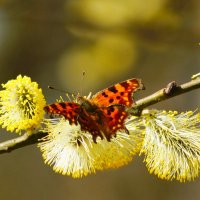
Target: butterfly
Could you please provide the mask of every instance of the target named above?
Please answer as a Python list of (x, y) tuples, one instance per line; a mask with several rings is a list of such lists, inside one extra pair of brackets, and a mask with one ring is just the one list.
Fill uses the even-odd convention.
[(76, 101), (70, 102), (60, 102), (54, 103), (50, 105), (45, 106), (44, 110), (50, 114), (64, 116), (66, 120), (68, 120), (70, 124), (80, 125), (82, 131), (88, 131), (92, 136), (94, 142), (96, 143), (96, 138), (99, 136), (102, 140), (104, 135), (109, 142), (114, 135), (115, 137), (118, 130), (124, 130), (129, 133), (124, 124), (125, 119), (128, 117), (128, 113), (126, 112), (126, 108), (131, 106), (135, 104), (132, 94), (140, 89), (145, 89), (140, 79), (134, 78), (128, 80), (118, 83), (99, 92), (93, 95), (91, 99), (82, 96), (78, 96)]

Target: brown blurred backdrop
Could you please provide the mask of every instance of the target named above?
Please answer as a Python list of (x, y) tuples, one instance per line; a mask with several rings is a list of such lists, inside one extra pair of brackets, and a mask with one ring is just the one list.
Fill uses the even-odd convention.
[[(63, 94), (46, 89), (48, 85), (76, 93), (83, 89), (85, 95), (90, 91), (94, 93), (114, 83), (133, 77), (138, 77), (142, 78), (147, 90), (140, 93), (137, 98), (145, 96), (165, 86), (169, 81), (176, 80), (179, 84), (189, 80), (192, 75), (200, 71), (200, 0), (145, 0), (141, 1), (135, 0), (42, 0), (0, 0), (0, 82), (4, 83), (20, 74), (29, 76), (42, 87), (48, 103), (54, 102), (56, 98)], [(136, 157), (132, 163), (120, 169), (104, 171), (84, 178), (75, 180), (70, 177), (55, 174), (49, 166), (44, 165), (39, 150), (33, 145), (13, 152), (9, 154), (0, 155), (0, 199), (11, 200), (44, 200), (63, 199), (72, 200), (120, 200), (124, 199), (175, 200), (200, 199), (200, 180), (198, 179), (193, 182), (184, 184), (164, 181), (148, 173), (141, 157)], [(159, 109), (174, 109), (180, 111), (193, 110), (199, 107), (200, 96), (197, 90), (153, 106)], [(0, 141), (16, 136), (14, 134), (9, 134), (1, 129)], [(82, 71), (86, 72), (85, 80), (82, 81)]]

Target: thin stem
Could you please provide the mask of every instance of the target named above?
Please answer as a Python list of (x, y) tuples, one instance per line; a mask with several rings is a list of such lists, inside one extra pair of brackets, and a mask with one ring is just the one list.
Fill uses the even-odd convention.
[(135, 115), (140, 115), (143, 109), (147, 107), (157, 103), (171, 98), (188, 92), (193, 90), (196, 89), (200, 88), (200, 78), (199, 78), (190, 81), (179, 86), (176, 85), (176, 81), (175, 83), (174, 81), (168, 84), (167, 87), (160, 90), (148, 96), (137, 101), (136, 100), (136, 105), (135, 105), (129, 109), (128, 110), (129, 113)]
[(0, 154), (7, 153), (8, 153), (16, 149), (17, 149), (33, 144), (40, 142), (38, 140), (42, 138), (48, 134), (46, 133), (41, 132), (34, 134), (30, 135), (30, 133), (26, 133), (23, 135), (13, 139), (0, 143)]
[[(196, 79), (190, 81), (179, 86), (177, 86), (175, 82), (172, 82), (167, 85), (167, 87), (160, 90), (151, 95), (136, 101), (136, 105), (135, 105), (126, 111), (130, 113), (131, 114), (136, 115), (140, 115), (143, 109), (149, 106), (165, 100), (185, 93), (193, 90), (196, 89), (200, 88), (200, 78), (196, 78)], [(40, 133), (29, 135), (31, 134), (26, 133), (23, 135), (14, 139), (13, 139), (0, 143), (0, 154), (7, 153), (19, 148), (20, 148), (33, 144), (40, 142), (38, 140), (42, 138), (47, 135), (47, 133), (39, 132)]]

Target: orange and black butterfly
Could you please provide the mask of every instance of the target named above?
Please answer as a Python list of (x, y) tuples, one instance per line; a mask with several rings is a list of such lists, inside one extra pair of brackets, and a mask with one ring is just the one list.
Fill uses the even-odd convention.
[(134, 105), (134, 101), (132, 95), (135, 92), (140, 89), (145, 89), (140, 79), (134, 78), (120, 83), (116, 84), (101, 91), (96, 94), (90, 99), (81, 96), (77, 97), (77, 102), (61, 102), (48, 105), (44, 108), (47, 113), (60, 115), (64, 116), (66, 120), (68, 120), (70, 124), (80, 125), (82, 131), (87, 131), (91, 133), (93, 137), (94, 142), (96, 142), (97, 135), (103, 138), (103, 134), (110, 142), (111, 137), (116, 135), (117, 130), (126, 130), (124, 122), (128, 115), (126, 112), (126, 108)]

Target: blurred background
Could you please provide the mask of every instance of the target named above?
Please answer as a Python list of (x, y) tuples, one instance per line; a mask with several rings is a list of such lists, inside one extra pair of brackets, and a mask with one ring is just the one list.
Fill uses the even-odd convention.
[[(48, 85), (71, 92), (77, 93), (83, 90), (83, 94), (87, 95), (90, 91), (94, 93), (112, 84), (134, 77), (142, 78), (146, 90), (135, 95), (137, 99), (148, 95), (165, 86), (171, 81), (176, 80), (180, 84), (188, 81), (192, 75), (200, 71), (200, 1), (196, 0), (140, 0), (45, 0), (41, 1), (35, 0), (0, 0), (0, 83), (4, 83), (20, 74), (30, 76), (33, 81), (37, 81), (44, 92), (47, 102), (51, 103), (62, 94), (58, 92), (47, 89)], [(59, 174), (55, 174), (49, 166), (43, 164), (41, 154), (34, 144), (8, 154), (0, 154), (0, 175), (1, 185), (0, 189), (1, 199), (10, 200), (35, 200), (52, 199), (83, 200), (120, 200), (124, 199), (175, 200), (200, 199), (200, 181), (198, 177), (194, 182), (184, 183), (163, 181), (148, 173), (142, 157), (136, 157), (132, 163), (119, 169), (105, 171), (77, 180)], [(199, 91), (194, 91), (189, 93), (158, 104), (153, 106), (155, 108), (176, 110), (180, 111), (193, 110), (200, 106), (200, 98)], [(16, 134), (9, 134), (1, 129), (0, 141), (11, 138)], [(87, 72), (83, 81), (82, 71)]]

